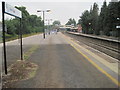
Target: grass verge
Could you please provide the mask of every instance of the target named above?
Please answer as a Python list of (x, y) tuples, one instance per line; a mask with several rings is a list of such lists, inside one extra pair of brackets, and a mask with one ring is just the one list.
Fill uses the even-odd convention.
[(34, 77), (36, 74), (38, 67), (38, 65), (34, 63), (32, 63), (28, 61), (27, 62), (28, 58), (40, 47), (38, 45), (34, 45), (36, 46), (31, 47), (28, 51), (24, 53), (24, 60), (18, 60), (8, 68), (8, 75), (7, 76), (5, 75), (1, 76), (4, 77), (2, 79), (3, 83), (2, 88), (12, 88), (16, 87), (16, 83), (22, 81), (22, 80), (26, 80)]
[(28, 60), (28, 59), (32, 54), (33, 53), (40, 47), (37, 45), (35, 46), (34, 46), (28, 50), (28, 51), (23, 54), (24, 58), (23, 56), (24, 60)]
[(23, 61), (19, 60), (15, 62), (15, 63), (11, 65), (8, 71), (8, 75), (6, 75), (2, 76), (2, 88), (12, 88), (16, 87), (16, 83), (22, 81), (23, 80), (27, 80), (34, 77), (36, 74), (37, 68), (38, 70), (38, 65), (35, 64), (27, 61)]
[[(12, 36), (8, 38), (6, 38), (6, 41), (10, 41), (13, 40), (18, 39), (18, 35), (14, 35), (16, 36)], [(28, 37), (34, 35), (41, 34), (41, 32), (37, 33), (26, 34), (22, 35), (23, 39), (25, 37)]]

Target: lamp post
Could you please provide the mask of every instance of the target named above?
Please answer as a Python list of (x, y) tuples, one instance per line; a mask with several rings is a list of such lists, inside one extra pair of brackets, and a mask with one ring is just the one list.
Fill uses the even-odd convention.
[[(119, 24), (118, 26), (117, 24), (116, 28), (120, 28)], [(120, 18), (117, 18), (118, 21), (120, 21)]]
[(50, 36), (50, 21), (52, 21), (52, 19), (47, 19), (45, 20), (49, 22), (48, 23), (49, 34)]
[(91, 23), (89, 23), (89, 28), (88, 31), (89, 29), (88, 33), (90, 31), (91, 33)]
[(45, 12), (50, 12), (52, 10), (37, 10), (37, 12), (43, 12), (43, 37), (45, 40), (45, 28), (44, 24), (45, 16)]

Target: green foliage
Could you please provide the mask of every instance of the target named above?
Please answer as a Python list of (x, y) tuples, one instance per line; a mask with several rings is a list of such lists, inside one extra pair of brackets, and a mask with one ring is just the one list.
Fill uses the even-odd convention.
[(13, 37), (13, 36), (9, 34), (5, 34), (6, 39)]
[(89, 34), (93, 34), (93, 33), (97, 34), (98, 32), (97, 33), (97, 29), (96, 25), (97, 27), (98, 17), (98, 6), (95, 2), (92, 9), (92, 6), (89, 12), (88, 10), (87, 10), (83, 12), (82, 16), (79, 17), (82, 18), (78, 21), (82, 21), (77, 23), (81, 23), (83, 29), (83, 33)]
[(120, 18), (119, 16), (120, 14), (120, 1), (118, 2), (111, 2), (107, 5), (106, 1), (104, 1), (102, 6), (101, 9), (100, 14), (98, 14), (98, 6), (95, 2), (93, 6), (94, 7), (91, 7), (90, 11), (87, 10), (83, 12), (82, 16), (81, 14), (79, 21), (78, 19), (78, 24), (81, 24), (82, 25), (83, 33), (89, 34), (93, 34), (100, 35), (100, 34), (110, 36), (118, 36), (118, 29), (116, 29), (116, 26), (119, 25), (119, 20), (118, 22), (117, 18)]
[(90, 12), (87, 10), (83, 12), (81, 18), (80, 16), (81, 20), (81, 26), (82, 24), (83, 33), (88, 34), (90, 29), (91, 21), (91, 19)]
[(16, 27), (15, 28), (16, 21), (14, 20), (6, 20), (5, 23), (6, 21), (7, 33), (8, 34), (15, 36), (13, 35), (15, 35)]
[(53, 22), (53, 26), (60, 25), (61, 25), (60, 21), (56, 20)]
[(76, 22), (74, 18), (72, 19), (71, 17), (68, 22), (67, 21), (66, 25), (72, 25), (76, 26)]
[[(43, 23), (41, 19), (42, 18), (35, 15), (30, 15), (26, 9), (26, 7), (15, 7), (18, 9), (21, 11), (22, 11), (22, 32), (23, 34), (27, 34), (40, 32), (44, 31), (42, 30), (43, 28)], [(15, 19), (7, 20), (6, 19), (7, 32), (6, 33), (13, 36), (16, 35), (18, 35), (20, 30), (20, 20), (17, 18), (13, 18)]]

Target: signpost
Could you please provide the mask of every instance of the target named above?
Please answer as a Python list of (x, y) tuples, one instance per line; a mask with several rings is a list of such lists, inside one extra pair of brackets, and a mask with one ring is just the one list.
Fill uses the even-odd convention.
[[(3, 46), (4, 52), (3, 50), (4, 56), (4, 64), (5, 70), (5, 74), (7, 74), (7, 66), (6, 53), (6, 49), (5, 36), (5, 22), (4, 18), (5, 16), (4, 15), (5, 13), (12, 16), (16, 17), (20, 19), (20, 29), (21, 27), (21, 22), (22, 14), (20, 10), (19, 12), (19, 10), (4, 2), (2, 2), (2, 27), (3, 31), (2, 29), (3, 35)], [(21, 60), (23, 60), (22, 46), (22, 30), (21, 32), (22, 28), (20, 31), (21, 45), (20, 44), (21, 50)]]

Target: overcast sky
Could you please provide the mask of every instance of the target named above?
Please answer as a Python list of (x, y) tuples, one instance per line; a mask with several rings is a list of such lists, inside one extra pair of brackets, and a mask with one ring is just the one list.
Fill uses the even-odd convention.
[[(95, 2), (99, 5), (99, 9), (103, 3), (104, 0), (17, 0), (17, 3), (16, 0), (3, 0), (9, 3), (10, 5), (15, 6), (24, 6), (26, 7), (28, 12), (31, 14), (37, 15), (38, 16), (42, 16), (42, 13), (37, 13), (37, 10), (44, 10), (49, 9), (52, 11), (48, 13), (45, 13), (45, 18), (48, 19), (58, 20), (62, 23), (60, 24), (65, 24), (68, 20), (70, 18), (74, 18), (77, 22), (79, 18), (84, 11), (85, 10), (89, 10), (91, 6)], [(1, 11), (0, 13), (0, 22), (1, 20)], [(0, 12), (1, 10), (1, 2), (0, 4)], [(6, 14), (6, 18), (9, 18), (11, 17), (8, 17)], [(111, 0), (105, 0), (108, 2)]]

